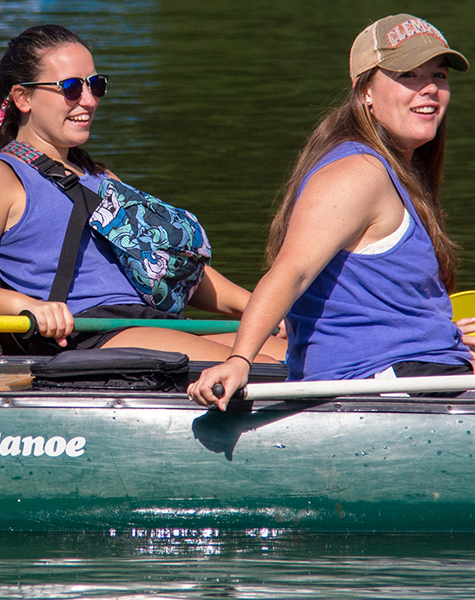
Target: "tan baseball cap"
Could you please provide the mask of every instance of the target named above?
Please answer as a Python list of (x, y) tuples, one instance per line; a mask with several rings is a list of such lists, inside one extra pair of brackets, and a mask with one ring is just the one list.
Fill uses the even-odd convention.
[(404, 72), (410, 70), (439, 55), (446, 55), (448, 66), (456, 70), (464, 72), (468, 71), (470, 67), (469, 62), (462, 54), (451, 49), (441, 32), (429, 23), (423, 20), (408, 14), (392, 15), (379, 20), (369, 26), (358, 35), (353, 44), (350, 53), (350, 77), (354, 79), (366, 71), (378, 66), (387, 70)]

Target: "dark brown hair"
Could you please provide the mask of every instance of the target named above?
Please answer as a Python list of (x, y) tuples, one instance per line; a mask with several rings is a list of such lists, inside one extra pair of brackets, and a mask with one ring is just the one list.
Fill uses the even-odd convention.
[(344, 141), (354, 141), (366, 144), (387, 160), (408, 193), (417, 212), (432, 241), (439, 265), (440, 276), (449, 293), (453, 291), (455, 284), (456, 246), (447, 235), (444, 223), (444, 215), (440, 201), (439, 193), (445, 145), (446, 117), (442, 120), (434, 139), (415, 150), (409, 166), (398, 146), (398, 141), (373, 117), (366, 104), (362, 100), (367, 87), (378, 67), (360, 75), (345, 104), (333, 111), (319, 124), (310, 137), (298, 160), (285, 189), (283, 200), (271, 226), (266, 256), (268, 267), (274, 261), (283, 242), (301, 182), (307, 173), (332, 149)]
[[(29, 28), (8, 42), (8, 49), (0, 60), (0, 104), (4, 101), (14, 85), (29, 81), (35, 81), (41, 69), (41, 62), (45, 53), (50, 50), (62, 45), (79, 44), (90, 50), (89, 45), (76, 34), (59, 25), (51, 24), (46, 24)], [(17, 137), (20, 119), (20, 112), (12, 101), (7, 108), (4, 120), (0, 128), (0, 148), (2, 148)], [(87, 152), (80, 148), (70, 148), (68, 158), (91, 173), (103, 172), (105, 165), (92, 159)]]

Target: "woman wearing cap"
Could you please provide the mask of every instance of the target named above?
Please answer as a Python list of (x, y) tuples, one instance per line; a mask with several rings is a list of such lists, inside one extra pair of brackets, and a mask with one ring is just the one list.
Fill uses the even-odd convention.
[[(358, 35), (352, 47), (350, 57), (351, 94), (347, 102), (324, 119), (311, 136), (290, 178), (283, 202), (273, 222), (268, 247), (270, 269), (257, 286), (246, 309), (231, 356), (224, 364), (204, 372), (199, 381), (189, 387), (189, 396), (202, 405), (216, 404), (224, 410), (233, 391), (246, 383), (251, 364), (262, 343), (285, 314), (289, 339), (287, 360), (290, 381), (471, 373), (471, 355), (461, 338), (461, 332), (451, 321), (450, 293), (454, 285), (454, 246), (446, 234), (438, 195), (445, 139), (446, 113), (451, 95), (447, 78), (449, 68), (466, 72), (470, 67), (464, 56), (450, 49), (443, 35), (429, 23), (405, 13), (378, 20)], [(224, 385), (226, 394), (218, 401), (210, 390), (217, 381)]]

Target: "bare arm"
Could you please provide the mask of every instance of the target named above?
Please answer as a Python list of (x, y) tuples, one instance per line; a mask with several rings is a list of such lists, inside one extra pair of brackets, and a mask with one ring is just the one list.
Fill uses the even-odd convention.
[[(259, 282), (244, 313), (232, 353), (243, 356), (252, 361), (261, 346), (298, 297), (303, 293), (338, 251), (359, 249), (395, 231), (402, 221), (404, 208), (386, 172), (379, 163), (362, 156), (354, 156), (336, 162), (315, 174), (309, 181), (294, 208), (286, 237), (278, 256), (269, 272)], [(216, 403), (224, 410), (232, 393), (246, 383), (249, 369), (244, 360), (236, 358), (204, 372), (198, 381), (189, 387), (189, 395), (200, 404), (209, 405)], [(225, 385), (226, 395), (218, 402), (210, 390), (217, 381)]]
[[(41, 335), (55, 338), (61, 346), (66, 346), (65, 338), (73, 330), (74, 320), (65, 303), (44, 302), (11, 290), (0, 289), (0, 314), (18, 315), (22, 310), (29, 310), (35, 315)], [(0, 233), (2, 234), (16, 224), (20, 219), (25, 209), (26, 198), (23, 186), (12, 169), (5, 163), (0, 161), (0, 179), (3, 183), (0, 187)]]
[(193, 307), (208, 311), (232, 316), (241, 317), (248, 303), (251, 293), (243, 288), (235, 284), (211, 267), (206, 266), (203, 278), (198, 288), (193, 295), (189, 303)]

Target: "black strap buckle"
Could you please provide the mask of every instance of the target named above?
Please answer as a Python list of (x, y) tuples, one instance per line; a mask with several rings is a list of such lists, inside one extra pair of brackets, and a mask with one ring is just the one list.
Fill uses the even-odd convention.
[(31, 164), (38, 169), (41, 173), (50, 178), (63, 190), (68, 190), (70, 189), (79, 183), (79, 179), (78, 175), (72, 172), (66, 175), (64, 165), (61, 163), (50, 158), (46, 155), (41, 155), (40, 157), (34, 160)]
[(63, 190), (68, 190), (70, 189), (79, 183), (79, 179), (78, 175), (74, 173), (70, 173), (70, 174), (65, 176), (60, 179), (55, 176), (53, 176), (56, 184)]

